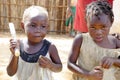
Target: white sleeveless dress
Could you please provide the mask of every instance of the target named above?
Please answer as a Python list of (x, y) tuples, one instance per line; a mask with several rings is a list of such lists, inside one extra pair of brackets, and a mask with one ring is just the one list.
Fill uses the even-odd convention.
[[(44, 68), (40, 67), (38, 62), (30, 62), (23, 60), (21, 56), (19, 56), (18, 67), (17, 71), (14, 77), (14, 80), (54, 80), (53, 77), (52, 71), (46, 68)], [(46, 40), (44, 40), (44, 43), (42, 49), (39, 50), (41, 51), (39, 51), (35, 54), (33, 56), (37, 55), (39, 53), (43, 53), (41, 52), (45, 53), (42, 51), (45, 51), (47, 45), (48, 46), (50, 43)], [(51, 60), (50, 56), (48, 51), (47, 50), (45, 57), (46, 57)], [(22, 51), (24, 46), (22, 44), (21, 46), (21, 53), (20, 53), (22, 56), (23, 51)], [(35, 59), (37, 59), (36, 57)]]
[[(120, 49), (108, 49), (100, 47), (95, 43), (89, 35), (88, 32), (87, 34), (83, 34), (83, 40), (80, 51), (80, 55), (79, 55), (77, 63), (83, 68), (89, 71), (91, 71), (95, 66), (99, 66), (101, 59), (106, 56), (112, 57), (116, 57), (116, 58), (120, 55), (119, 51), (120, 53)], [(109, 69), (103, 69), (104, 73), (103, 79), (101, 80), (120, 80), (120, 69), (117, 67), (113, 66)], [(78, 75), (73, 74), (73, 80), (89, 80), (91, 79), (87, 79), (76, 76)]]
[[(18, 68), (17, 72), (14, 78), (16, 78), (13, 80), (53, 80), (52, 70), (51, 72), (50, 70), (45, 68), (45, 69), (40, 67), (38, 63), (31, 63), (25, 62), (25, 61), (20, 58), (22, 57), (19, 57)], [(46, 58), (47, 56), (50, 60), (48, 52), (46, 56)]]

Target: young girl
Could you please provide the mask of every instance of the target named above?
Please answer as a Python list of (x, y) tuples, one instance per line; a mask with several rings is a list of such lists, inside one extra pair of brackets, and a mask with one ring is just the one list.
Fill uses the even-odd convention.
[[(9, 76), (17, 75), (14, 77), (16, 77), (15, 80), (53, 80), (52, 74), (50, 73), (55, 72), (60, 72), (62, 70), (62, 66), (61, 61), (59, 57), (58, 52), (54, 44), (50, 43), (48, 40), (44, 39), (47, 33), (48, 27), (48, 15), (47, 11), (43, 8), (38, 6), (31, 6), (24, 11), (23, 18), (21, 25), (22, 27), (25, 31), (27, 38), (28, 39), (20, 40), (16, 42), (12, 39), (10, 41), (10, 50), (12, 54), (10, 62), (7, 68), (7, 72)], [(15, 56), (15, 48), (19, 45), (20, 52), (20, 56)]]
[(74, 80), (119, 80), (120, 78), (120, 56), (120, 40), (111, 35), (109, 35), (109, 31), (111, 26), (113, 22), (113, 13), (111, 8), (108, 2), (104, 1), (94, 1), (87, 6), (86, 11), (86, 19), (89, 33), (86, 33), (78, 34), (75, 39), (73, 43), (72, 47), (68, 61), (68, 68), (74, 73), (73, 78), (74, 76)]

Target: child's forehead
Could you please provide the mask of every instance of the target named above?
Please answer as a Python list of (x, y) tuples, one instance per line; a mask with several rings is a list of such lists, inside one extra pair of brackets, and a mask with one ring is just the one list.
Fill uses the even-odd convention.
[(104, 25), (110, 25), (111, 23), (110, 19), (109, 19), (108, 15), (107, 15), (103, 13), (99, 15), (98, 16), (94, 15), (89, 19), (89, 24), (92, 25), (90, 24), (95, 24), (100, 23)]
[(36, 21), (43, 22), (46, 21), (44, 22), (48, 21), (48, 18), (44, 15), (36, 15), (34, 16), (30, 16), (29, 19), (31, 21)]
[(27, 16), (25, 20), (32, 21), (47, 21), (48, 20), (48, 16), (46, 14), (37, 12), (35, 13), (31, 12), (28, 16), (28, 18)]

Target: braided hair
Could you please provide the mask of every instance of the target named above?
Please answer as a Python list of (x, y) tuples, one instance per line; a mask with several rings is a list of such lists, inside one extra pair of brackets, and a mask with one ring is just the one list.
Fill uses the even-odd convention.
[(106, 1), (95, 1), (93, 2), (88, 5), (87, 4), (86, 11), (86, 20), (88, 21), (93, 15), (97, 17), (99, 20), (100, 18), (100, 16), (98, 16), (102, 13), (106, 14), (106, 16), (107, 14), (111, 22), (113, 22), (114, 15), (113, 14), (111, 5)]

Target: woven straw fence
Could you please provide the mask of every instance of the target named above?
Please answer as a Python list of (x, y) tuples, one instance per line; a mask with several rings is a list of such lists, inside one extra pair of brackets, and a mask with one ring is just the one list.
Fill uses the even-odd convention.
[(67, 5), (67, 0), (0, 0), (0, 31), (9, 31), (8, 23), (11, 22), (13, 22), (15, 26), (15, 29), (18, 31), (23, 31), (21, 27), (20, 28), (20, 24), (22, 17), (23, 13), (25, 9), (26, 8), (32, 5), (38, 5), (46, 8), (49, 14), (49, 26), (50, 24), (49, 31), (51, 32), (60, 33), (64, 33), (65, 31), (65, 17)]

